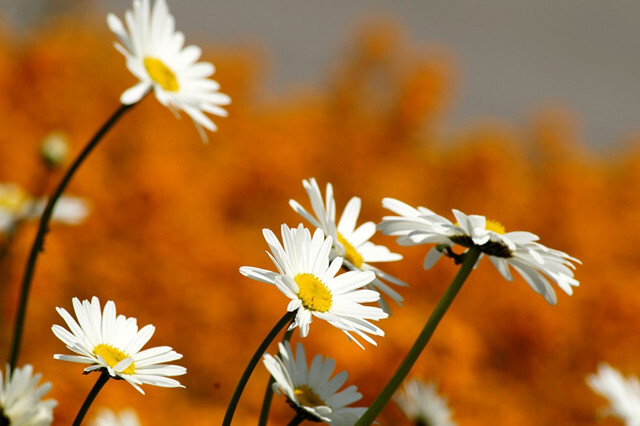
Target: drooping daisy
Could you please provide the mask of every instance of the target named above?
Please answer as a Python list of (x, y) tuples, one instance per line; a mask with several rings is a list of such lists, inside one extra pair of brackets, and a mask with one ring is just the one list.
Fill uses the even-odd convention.
[(539, 237), (532, 233), (523, 231), (507, 232), (501, 224), (478, 215), (467, 215), (454, 209), (455, 223), (423, 207), (416, 209), (395, 199), (385, 198), (382, 205), (401, 216), (386, 216), (377, 227), (385, 234), (398, 236), (398, 243), (402, 245), (437, 244), (428, 253), (424, 262), (425, 270), (434, 265), (444, 252), (452, 256), (451, 247), (457, 244), (465, 248), (477, 247), (483, 255), (487, 255), (503, 277), (511, 282), (512, 277), (509, 266), (513, 267), (525, 280), (533, 290), (544, 296), (549, 303), (555, 304), (558, 299), (548, 279), (554, 282), (570, 296), (573, 292), (573, 287), (580, 285), (573, 275), (575, 267), (572, 262), (580, 263), (578, 260), (563, 252), (549, 248), (537, 242)]
[[(303, 180), (303, 185), (309, 197), (314, 216), (293, 199), (288, 202), (294, 210), (316, 227), (322, 229), (325, 234), (333, 238), (333, 244), (332, 257), (340, 256), (344, 258), (343, 265), (351, 270), (373, 271), (376, 276), (370, 286), (389, 296), (400, 305), (403, 299), (401, 295), (382, 280), (386, 280), (396, 285), (407, 286), (406, 283), (392, 276), (369, 264), (369, 263), (397, 261), (402, 259), (401, 255), (390, 252), (387, 247), (375, 244), (369, 241), (376, 231), (376, 224), (370, 221), (362, 224), (356, 228), (356, 223), (360, 212), (361, 202), (360, 197), (354, 197), (349, 200), (340, 219), (336, 225), (336, 206), (333, 194), (333, 187), (329, 182), (326, 187), (326, 199), (324, 203), (320, 189), (315, 179)], [(390, 314), (389, 308), (381, 297), (379, 302), (384, 310)]]
[(447, 404), (446, 399), (439, 395), (433, 383), (426, 383), (416, 380), (409, 380), (404, 386), (400, 393), (393, 397), (395, 401), (409, 419), (417, 426), (454, 426), (456, 423), (451, 420), (452, 413)]
[(168, 377), (183, 375), (186, 371), (185, 367), (163, 364), (183, 358), (181, 354), (173, 351), (171, 347), (164, 346), (140, 350), (150, 340), (155, 330), (154, 326), (147, 325), (138, 331), (136, 318), (128, 318), (122, 315), (117, 316), (114, 301), (108, 301), (101, 312), (99, 298), (93, 297), (91, 301), (73, 298), (73, 305), (78, 323), (64, 308), (55, 308), (65, 321), (71, 332), (58, 325), (52, 325), (52, 332), (66, 344), (67, 348), (80, 355), (55, 354), (54, 359), (90, 364), (84, 371), (106, 370), (112, 378), (125, 380), (142, 393), (141, 384), (149, 384), (162, 387), (184, 387), (176, 380)]
[[(22, 221), (36, 219), (40, 217), (46, 205), (46, 200), (42, 199), (35, 199), (31, 197), (21, 188), (17, 184), (7, 183), (5, 184), (0, 184), (0, 234), (12, 232), (17, 224)], [(58, 201), (53, 211), (52, 220), (56, 222), (73, 225), (79, 224), (87, 217), (89, 209), (86, 201), (80, 198), (75, 197), (63, 196)]]
[(598, 366), (598, 372), (588, 376), (586, 381), (593, 391), (608, 399), (610, 406), (603, 410), (603, 414), (614, 416), (625, 422), (627, 426), (640, 426), (640, 384), (637, 377), (633, 376), (626, 378), (618, 371), (604, 362)]
[(164, 0), (156, 0), (152, 11), (149, 0), (134, 0), (133, 9), (125, 13), (126, 30), (121, 20), (111, 13), (107, 17), (107, 23), (120, 42), (115, 44), (116, 49), (125, 56), (128, 69), (141, 81), (121, 94), (120, 101), (126, 105), (134, 104), (152, 89), (160, 103), (175, 112), (182, 110), (191, 117), (204, 140), (206, 136), (202, 127), (214, 132), (218, 128), (204, 113), (225, 117), (228, 113), (220, 106), (230, 104), (230, 97), (219, 92), (219, 83), (208, 78), (216, 71), (212, 64), (205, 62), (195, 62), (201, 57), (201, 50), (197, 46), (191, 45), (184, 47), (184, 33), (175, 30), (175, 22)]
[(247, 277), (274, 285), (291, 300), (287, 308), (289, 312), (298, 311), (290, 329), (299, 326), (302, 337), (307, 337), (313, 316), (325, 320), (345, 333), (361, 347), (363, 347), (350, 333), (354, 333), (372, 344), (376, 345), (375, 341), (365, 333), (382, 336), (385, 332), (366, 320), (378, 320), (389, 316), (383, 310), (377, 307), (360, 305), (361, 303), (374, 302), (381, 298), (378, 292), (361, 288), (376, 278), (372, 271), (350, 271), (336, 276), (344, 259), (337, 257), (330, 262), (329, 255), (332, 245), (332, 237), (325, 238), (321, 229), (316, 229), (312, 238), (309, 230), (300, 225), (295, 229), (291, 229), (286, 225), (282, 225), (281, 231), (284, 247), (271, 230), (264, 229), (263, 234), (271, 251), (269, 255), (279, 272), (254, 267), (242, 266), (239, 271)]
[(344, 385), (348, 377), (348, 373), (344, 371), (331, 378), (336, 362), (328, 357), (325, 361), (321, 355), (316, 355), (308, 369), (304, 347), (298, 342), (295, 357), (289, 342), (279, 343), (279, 356), (264, 355), (263, 362), (275, 381), (273, 385), (274, 392), (284, 394), (292, 408), (306, 419), (317, 422), (322, 421), (338, 426), (352, 426), (362, 415), (367, 409), (362, 407), (346, 407), (362, 398), (355, 385), (351, 385), (338, 393), (338, 389)]
[(51, 399), (43, 401), (41, 399), (51, 388), (51, 383), (47, 382), (38, 386), (42, 374), (33, 374), (33, 367), (28, 364), (21, 368), (16, 368), (12, 373), (8, 366), (6, 376), (4, 380), (0, 370), (0, 424), (15, 426), (49, 426), (53, 421), (53, 409), (57, 406), (57, 402)]
[(109, 409), (102, 409), (91, 423), (91, 426), (140, 426), (141, 424), (135, 411), (130, 409), (126, 409), (116, 413)]

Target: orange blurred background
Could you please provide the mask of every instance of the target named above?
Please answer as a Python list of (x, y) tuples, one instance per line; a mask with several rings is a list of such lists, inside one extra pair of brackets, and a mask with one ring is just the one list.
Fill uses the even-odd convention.
[[(98, 376), (82, 376), (82, 365), (53, 361), (52, 354), (69, 352), (50, 330), (52, 324), (63, 324), (54, 307), (71, 308), (71, 297), (115, 300), (119, 314), (136, 317), (140, 326), (151, 323), (158, 329), (148, 345), (169, 345), (183, 354), (188, 373), (180, 379), (187, 389), (146, 388), (144, 397), (123, 381), (110, 381), (99, 395), (88, 418), (100, 407), (136, 409), (144, 425), (219, 424), (241, 371), (265, 334), (283, 314), (288, 300), (274, 288), (242, 277), (237, 270), (243, 265), (271, 268), (260, 229), (277, 230), (282, 222), (294, 226), (302, 220), (287, 205), (291, 197), (309, 206), (301, 181), (309, 176), (334, 185), (339, 214), (351, 195), (363, 198), (361, 221), (382, 219), (381, 198), (389, 196), (448, 215), (452, 207), (499, 220), (509, 230), (528, 230), (541, 236), (541, 242), (583, 260), (575, 275), (582, 283), (571, 298), (560, 292), (558, 306), (550, 306), (519, 277), (507, 283), (486, 260), (473, 273), (411, 374), (438, 383), (460, 425), (618, 424), (595, 414), (606, 401), (591, 392), (583, 380), (604, 360), (628, 374), (640, 374), (634, 330), (640, 305), (638, 233), (634, 225), (640, 212), (640, 151), (635, 140), (616, 153), (593, 155), (577, 136), (575, 118), (569, 110), (547, 110), (533, 117), (527, 127), (483, 120), (446, 133), (440, 125), (456, 95), (456, 68), (446, 51), (425, 53), (410, 46), (396, 27), (381, 26), (361, 31), (332, 69), (327, 90), (298, 90), (266, 101), (260, 96), (262, 65), (259, 52), (218, 46), (204, 48), (204, 59), (217, 64), (216, 78), (233, 100), (228, 118), (214, 118), (220, 129), (204, 146), (188, 116), (177, 120), (151, 96), (126, 115), (78, 172), (68, 192), (91, 200), (92, 214), (80, 227), (53, 226), (34, 279), (20, 364), (32, 363), (54, 387), (49, 396), (59, 400), (55, 424), (69, 424)], [(34, 192), (45, 179), (50, 190), (61, 176), (47, 176), (37, 154), (42, 137), (54, 130), (68, 133), (75, 153), (117, 107), (119, 95), (134, 82), (106, 31), (63, 21), (19, 42), (5, 31), (0, 38), (0, 111), (4, 125), (0, 137), (0, 182), (15, 182)], [(443, 259), (431, 272), (421, 268), (428, 247), (398, 247), (392, 238), (377, 235), (373, 240), (405, 255), (405, 260), (381, 267), (409, 283), (403, 307), (392, 306), (395, 315), (379, 324), (387, 334), (364, 352), (333, 327), (316, 320), (304, 342), (308, 353), (333, 357), (363, 394), (362, 405), (370, 404), (400, 362), (455, 273), (455, 266)], [(36, 225), (29, 224), (16, 237), (2, 272), (2, 357), (8, 348), (19, 283)], [(250, 382), (236, 414), (236, 424), (255, 424), (268, 375), (260, 364)], [(283, 424), (293, 416), (283, 397), (275, 396), (270, 424)], [(378, 419), (381, 424), (406, 424), (402, 414), (392, 402)]]

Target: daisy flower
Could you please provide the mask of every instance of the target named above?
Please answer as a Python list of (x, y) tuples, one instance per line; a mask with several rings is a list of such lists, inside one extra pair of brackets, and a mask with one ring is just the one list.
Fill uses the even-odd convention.
[(456, 219), (454, 223), (424, 207), (414, 208), (395, 199), (384, 198), (382, 205), (400, 216), (386, 216), (377, 227), (385, 234), (398, 236), (398, 243), (402, 245), (435, 244), (424, 259), (425, 270), (434, 265), (443, 253), (456, 257), (451, 251), (452, 246), (457, 244), (465, 248), (477, 247), (483, 255), (487, 255), (503, 277), (509, 281), (513, 279), (509, 266), (513, 267), (525, 280), (533, 290), (542, 295), (551, 304), (557, 303), (556, 295), (549, 281), (551, 280), (570, 296), (573, 292), (573, 288), (580, 284), (573, 276), (574, 264), (580, 261), (563, 252), (549, 248), (537, 242), (539, 237), (532, 233), (523, 231), (507, 232), (501, 224), (479, 215), (467, 215), (454, 209), (453, 213)]
[(55, 354), (54, 359), (90, 364), (84, 371), (106, 370), (112, 378), (125, 380), (140, 392), (145, 394), (139, 385), (148, 384), (163, 387), (184, 387), (178, 381), (167, 377), (186, 374), (186, 368), (179, 366), (162, 364), (180, 359), (182, 355), (165, 346), (157, 347), (141, 351), (142, 347), (149, 341), (156, 329), (150, 324), (138, 330), (136, 318), (127, 318), (121, 314), (117, 316), (114, 301), (108, 301), (101, 312), (99, 298), (93, 297), (91, 301), (73, 298), (73, 305), (78, 323), (64, 308), (55, 308), (65, 321), (71, 332), (58, 325), (53, 325), (52, 330), (55, 335), (66, 344), (67, 348), (80, 355)]
[(259, 268), (244, 266), (240, 268), (240, 273), (250, 278), (274, 285), (291, 300), (287, 308), (289, 312), (298, 311), (290, 329), (300, 326), (301, 337), (307, 337), (312, 316), (324, 320), (343, 331), (361, 347), (364, 348), (350, 333), (354, 333), (372, 344), (376, 345), (375, 341), (365, 333), (382, 336), (385, 332), (366, 320), (378, 320), (389, 316), (381, 308), (361, 305), (362, 303), (379, 301), (380, 296), (378, 292), (361, 288), (372, 281), (376, 275), (370, 271), (351, 271), (335, 276), (342, 266), (343, 258), (337, 257), (330, 261), (329, 256), (332, 245), (332, 237), (325, 238), (322, 229), (316, 229), (312, 238), (309, 230), (300, 225), (295, 229), (291, 229), (286, 225), (282, 225), (281, 231), (284, 247), (271, 230), (264, 229), (263, 234), (271, 251), (269, 255), (279, 272), (275, 272)]
[[(303, 180), (303, 185), (309, 197), (314, 215), (310, 213), (294, 200), (289, 201), (290, 206), (299, 214), (317, 228), (321, 228), (325, 235), (333, 237), (333, 249), (330, 257), (342, 256), (344, 260), (342, 265), (351, 270), (373, 271), (376, 276), (369, 286), (387, 295), (400, 305), (403, 299), (401, 295), (382, 280), (386, 280), (396, 285), (407, 286), (406, 283), (390, 275), (371, 265), (370, 262), (387, 262), (401, 260), (403, 256), (390, 252), (387, 247), (375, 244), (369, 241), (376, 231), (376, 224), (370, 221), (355, 227), (360, 212), (361, 202), (360, 197), (354, 197), (349, 200), (339, 221), (336, 224), (336, 207), (331, 183), (327, 184), (325, 193), (326, 199), (324, 203), (320, 189), (315, 179), (311, 178), (310, 180)], [(386, 312), (390, 314), (390, 309), (381, 297), (379, 303)]]
[(637, 377), (633, 376), (627, 378), (623, 377), (621, 373), (607, 364), (603, 363), (598, 366), (598, 372), (587, 377), (587, 383), (593, 391), (599, 394), (609, 400), (610, 405), (604, 412), (604, 414), (614, 416), (625, 422), (627, 426), (640, 426), (640, 384)]
[(41, 374), (33, 374), (33, 367), (28, 364), (21, 368), (16, 368), (12, 373), (7, 366), (7, 373), (4, 379), (0, 370), (0, 424), (16, 426), (49, 426), (53, 421), (53, 409), (57, 406), (57, 402), (51, 399), (43, 401), (41, 399), (51, 388), (51, 383), (47, 382), (39, 386), (37, 385), (41, 378)]
[[(31, 220), (39, 218), (45, 209), (46, 203), (46, 199), (36, 199), (31, 197), (21, 188), (17, 184), (6, 183), (0, 185), (0, 233), (11, 233), (20, 221)], [(73, 225), (79, 224), (87, 217), (89, 209), (87, 203), (83, 199), (75, 197), (63, 196), (58, 201), (53, 211), (52, 220), (56, 222)]]
[(263, 358), (264, 365), (275, 380), (273, 386), (274, 392), (284, 394), (292, 408), (306, 419), (317, 422), (321, 421), (339, 426), (352, 426), (367, 409), (362, 407), (348, 407), (346, 406), (360, 400), (362, 396), (353, 385), (337, 392), (340, 387), (344, 385), (348, 377), (348, 373), (344, 371), (331, 378), (336, 362), (332, 359), (325, 359), (320, 355), (316, 355), (308, 369), (304, 347), (299, 342), (296, 349), (297, 358), (295, 357), (289, 342), (279, 343), (279, 357), (265, 354)]
[(447, 404), (446, 399), (438, 395), (435, 385), (432, 383), (426, 383), (416, 380), (410, 380), (404, 386), (400, 393), (394, 397), (395, 401), (409, 419), (416, 425), (443, 426), (454, 426), (456, 423), (451, 420), (452, 413)]
[(141, 424), (135, 411), (128, 409), (124, 410), (119, 413), (116, 413), (109, 409), (102, 409), (93, 421), (92, 420), (91, 426), (140, 426)]
[(225, 117), (228, 113), (219, 106), (230, 104), (230, 97), (219, 92), (219, 83), (208, 78), (216, 71), (212, 64), (205, 62), (195, 62), (201, 57), (201, 50), (197, 46), (191, 45), (184, 47), (184, 34), (175, 30), (175, 22), (164, 0), (156, 0), (151, 11), (150, 0), (134, 0), (133, 9), (125, 13), (126, 30), (122, 22), (113, 14), (107, 15), (107, 24), (120, 42), (115, 44), (116, 49), (125, 56), (127, 67), (140, 81), (121, 95), (120, 102), (126, 105), (134, 104), (152, 89), (159, 102), (176, 113), (181, 110), (192, 118), (202, 138), (207, 139), (202, 127), (214, 132), (218, 128), (204, 113)]

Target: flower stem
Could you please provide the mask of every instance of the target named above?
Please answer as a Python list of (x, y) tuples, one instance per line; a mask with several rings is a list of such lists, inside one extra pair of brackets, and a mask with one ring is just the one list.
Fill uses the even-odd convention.
[(63, 177), (60, 183), (48, 201), (40, 219), (38, 230), (27, 261), (22, 283), (18, 308), (14, 325), (14, 331), (9, 361), (9, 365), (12, 370), (15, 368), (19, 354), (24, 325), (27, 303), (36, 263), (39, 254), (43, 249), (44, 240), (45, 236), (48, 231), (48, 226), (56, 203), (69, 183), (72, 177), (78, 168), (103, 137), (127, 110), (133, 107), (135, 104), (130, 105), (121, 105), (105, 123), (88, 143), (72, 164)]
[(110, 376), (106, 369), (103, 369), (98, 379), (85, 400), (76, 417), (73, 423), (73, 426), (79, 426), (84, 418), (87, 412), (95, 398), (102, 388), (106, 383), (110, 377)]
[[(273, 377), (274, 376), (270, 376), (265, 392), (265, 393), (259, 419), (258, 426), (266, 426), (273, 396), (273, 386), (272, 386), (275, 381)], [(289, 341), (293, 333), (293, 329), (286, 331), (282, 341), (283, 343)]]
[(393, 376), (377, 398), (358, 421), (355, 426), (369, 425), (374, 421), (389, 401), (394, 393), (408, 374), (410, 370), (427, 344), (437, 326), (449, 307), (467, 278), (473, 269), (480, 255), (480, 250), (474, 247), (469, 249), (465, 256), (461, 266), (457, 274), (449, 287), (435, 308), (413, 346), (409, 351)]
[(298, 425), (307, 418), (303, 413), (297, 413), (295, 417), (286, 425), (289, 426), (296, 426)]
[(245, 369), (238, 383), (230, 401), (223, 421), (223, 426), (230, 426), (238, 403), (245, 387), (255, 367), (272, 341), (274, 340), (277, 335), (288, 323), (292, 321), (295, 316), (297, 311), (288, 312), (282, 317), (265, 338), (256, 351)]

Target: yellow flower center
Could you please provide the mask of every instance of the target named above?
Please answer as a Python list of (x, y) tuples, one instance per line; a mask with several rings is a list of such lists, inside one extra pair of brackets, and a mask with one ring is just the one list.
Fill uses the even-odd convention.
[(28, 199), (25, 193), (21, 189), (16, 186), (5, 186), (5, 188), (0, 188), (0, 208), (6, 209), (12, 212), (16, 213), (20, 212), (20, 211)]
[(305, 308), (312, 311), (325, 312), (329, 311), (332, 305), (332, 295), (329, 289), (317, 278), (314, 275), (306, 273), (301, 273), (296, 275), (294, 279), (299, 289), (298, 296)]
[(327, 404), (310, 388), (306, 385), (302, 385), (293, 390), (296, 397), (300, 405), (303, 405), (309, 407), (323, 406)]
[(337, 235), (337, 239), (340, 244), (342, 244), (345, 249), (345, 258), (352, 264), (357, 268), (361, 267), (363, 263), (363, 257), (359, 253), (348, 240), (346, 240), (338, 231)]
[[(116, 348), (110, 345), (106, 344), (100, 344), (95, 347), (93, 351), (94, 355), (100, 355), (111, 368), (115, 367), (118, 363), (129, 357), (128, 355)], [(135, 364), (132, 362), (125, 370), (118, 372), (124, 374), (135, 374)]]
[(174, 92), (179, 90), (179, 85), (175, 73), (160, 60), (152, 57), (145, 57), (143, 63), (148, 74), (157, 84), (161, 86), (164, 90)]
[(489, 231), (492, 231), (499, 234), (503, 235), (507, 232), (506, 231), (505, 227), (500, 223), (494, 220), (489, 220), (489, 218), (486, 222), (485, 229)]

